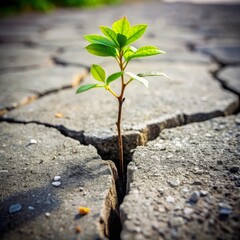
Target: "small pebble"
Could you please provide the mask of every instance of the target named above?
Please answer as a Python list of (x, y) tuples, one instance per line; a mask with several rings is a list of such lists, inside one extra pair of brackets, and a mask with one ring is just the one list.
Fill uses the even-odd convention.
[(232, 173), (237, 173), (239, 170), (239, 166), (237, 165), (232, 165), (231, 167), (230, 165), (229, 171)]
[(61, 176), (55, 176), (54, 179), (54, 181), (57, 181), (61, 179)]
[(212, 135), (208, 133), (206, 133), (205, 136), (207, 137), (211, 137)]
[(46, 212), (45, 215), (46, 217), (50, 217), (51, 214), (48, 212)]
[(60, 186), (61, 184), (61, 182), (59, 181), (54, 181), (56, 182), (52, 182), (52, 185), (56, 187)]
[(202, 175), (204, 172), (205, 171), (201, 169), (198, 169), (194, 170), (194, 173), (200, 175)]
[(161, 146), (160, 149), (160, 151), (165, 151), (166, 149), (166, 147), (165, 146)]
[(215, 131), (220, 131), (224, 129), (225, 127), (225, 125), (220, 125), (214, 128)]
[(221, 218), (221, 216), (223, 217), (227, 217), (232, 211), (232, 207), (229, 205), (225, 203), (221, 202), (218, 204), (219, 208), (219, 214)]
[(175, 198), (169, 195), (169, 196), (166, 197), (166, 201), (170, 203), (174, 203), (175, 202)]
[(199, 199), (200, 195), (198, 191), (194, 191), (189, 199), (190, 202), (195, 204), (195, 202), (196, 204)]
[(173, 154), (168, 154), (167, 157), (167, 159), (171, 159), (173, 156)]
[(168, 181), (168, 182), (171, 187), (176, 187), (180, 185), (180, 183), (181, 183), (179, 179), (175, 179)]
[(184, 208), (183, 212), (185, 215), (189, 215), (195, 211), (191, 208)]
[(236, 118), (238, 119), (235, 119), (235, 123), (239, 125), (240, 125), (240, 118)]
[(34, 211), (34, 207), (30, 206), (28, 206), (28, 210), (32, 211), (33, 209)]
[(9, 208), (9, 213), (12, 214), (10, 213), (15, 213), (21, 211), (22, 208), (21, 204), (13, 204), (15, 205), (11, 205)]
[(76, 233), (80, 233), (81, 231), (81, 227), (79, 226), (78, 225), (75, 229)]
[(189, 189), (187, 188), (183, 188), (182, 191), (184, 193), (188, 193), (189, 191)]
[(200, 196), (203, 197), (204, 197), (208, 195), (208, 191), (202, 190), (200, 190)]
[(37, 144), (37, 140), (33, 139), (31, 139), (29, 143), (30, 144)]

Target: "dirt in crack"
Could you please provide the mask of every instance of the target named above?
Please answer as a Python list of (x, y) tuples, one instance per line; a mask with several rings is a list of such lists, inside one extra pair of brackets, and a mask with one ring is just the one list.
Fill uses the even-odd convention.
[[(126, 173), (124, 176), (124, 180), (120, 181), (118, 177), (118, 173), (114, 173), (115, 177), (115, 186), (116, 188), (118, 201), (118, 205), (116, 209), (111, 209), (108, 220), (108, 228), (106, 232), (110, 233), (109, 234), (109, 239), (112, 240), (121, 240), (120, 236), (121, 230), (122, 230), (120, 217), (119, 212), (119, 208), (126, 194)], [(80, 138), (83, 142), (83, 132), (79, 132), (73, 131), (68, 130), (68, 134), (66, 134), (66, 130), (67, 129), (62, 126), (56, 126), (51, 124), (39, 122), (37, 121), (24, 121), (8, 118), (4, 118), (0, 117), (0, 122), (5, 122), (13, 124), (23, 124), (25, 125), (30, 124), (34, 124), (44, 126), (50, 128), (56, 129), (57, 130), (66, 137), (69, 137), (75, 140), (77, 140), (82, 144), (83, 144), (80, 140)], [(113, 159), (112, 162), (116, 167), (114, 168), (111, 167), (113, 171), (117, 169), (118, 169), (117, 159)], [(124, 167), (125, 169), (125, 174), (127, 170), (127, 163)], [(131, 157), (132, 156), (128, 156), (125, 158), (130, 159)], [(101, 158), (104, 160), (106, 159)]]
[[(117, 194), (118, 200), (118, 204), (116, 210), (112, 209), (108, 218), (108, 225), (109, 239), (113, 239), (116, 240), (121, 239), (120, 236), (122, 228), (121, 224), (121, 220), (120, 216), (119, 211), (120, 206), (123, 201), (126, 194), (126, 182), (132, 179), (127, 179), (127, 167), (132, 159), (133, 151), (137, 146), (144, 145), (149, 141), (157, 138), (162, 130), (188, 124), (189, 122), (184, 119), (184, 114), (172, 117), (162, 122), (155, 122), (148, 125), (143, 129), (137, 133), (136, 132), (132, 135), (128, 134), (123, 136), (124, 153), (124, 180), (120, 181), (118, 177), (115, 178), (115, 183)], [(96, 138), (90, 138), (85, 136), (84, 131), (77, 131), (71, 130), (63, 126), (57, 126), (46, 123), (42, 123), (37, 121), (33, 121), (25, 122), (12, 119), (0, 118), (0, 121), (3, 121), (11, 123), (15, 123), (26, 124), (33, 123), (44, 126), (57, 129), (60, 133), (67, 137), (77, 140), (84, 145), (88, 145), (90, 144), (94, 146), (103, 160), (112, 160), (116, 166), (117, 170), (119, 162), (118, 153), (117, 137), (115, 136), (112, 137), (103, 141), (102, 139)], [(199, 118), (203, 121), (211, 119), (216, 117), (216, 115), (208, 114), (205, 119)]]
[[(125, 155), (127, 161), (124, 162), (124, 174), (123, 179), (122, 179), (118, 177), (119, 175), (117, 174), (117, 178), (115, 179), (115, 183), (118, 201), (117, 211), (112, 210), (110, 213), (109, 222), (108, 221), (109, 230), (108, 228), (109, 234), (109, 239), (112, 240), (120, 240), (121, 238), (120, 236), (122, 229), (120, 214), (120, 206), (122, 203), (126, 195), (127, 175), (127, 168), (128, 164), (131, 160), (132, 155), (130, 151), (129, 154)], [(118, 173), (119, 171), (119, 158), (114, 158), (116, 159), (111, 159), (111, 160), (114, 164), (116, 167)], [(108, 160), (109, 158), (105, 155), (104, 154), (104, 158), (99, 154), (103, 160)]]

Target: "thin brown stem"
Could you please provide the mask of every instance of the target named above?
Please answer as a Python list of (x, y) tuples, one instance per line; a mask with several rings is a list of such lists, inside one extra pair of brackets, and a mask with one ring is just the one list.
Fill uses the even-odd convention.
[[(124, 82), (124, 75), (122, 75), (121, 78), (121, 84), (122, 82), (121, 89), (121, 93), (118, 97), (119, 108), (118, 109), (118, 117), (117, 122), (118, 138), (119, 156), (120, 165), (119, 168), (120, 169), (119, 172), (120, 177), (123, 181), (124, 171), (124, 167), (123, 150), (123, 144), (121, 127), (122, 111), (122, 107), (124, 100), (123, 95), (124, 97), (124, 92), (126, 85)], [(123, 60), (122, 52), (120, 52), (119, 61), (120, 70), (123, 71), (124, 71), (124, 67)]]
[(124, 168), (123, 151), (123, 145), (121, 129), (121, 123), (122, 113), (122, 109), (123, 99), (118, 98), (120, 99), (118, 99), (119, 104), (118, 113), (118, 119), (116, 125), (117, 123), (118, 136), (118, 140), (119, 154), (119, 158), (120, 162), (119, 171), (120, 178), (123, 179), (124, 172)]

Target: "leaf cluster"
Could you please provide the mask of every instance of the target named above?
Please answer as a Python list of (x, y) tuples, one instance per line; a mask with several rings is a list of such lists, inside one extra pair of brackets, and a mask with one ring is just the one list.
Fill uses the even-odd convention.
[(100, 26), (100, 29), (104, 35), (104, 36), (97, 35), (93, 34), (84, 36), (86, 40), (91, 43), (86, 48), (90, 53), (98, 56), (107, 57), (113, 57), (119, 60), (122, 56), (127, 64), (131, 59), (136, 58), (145, 57), (163, 53), (165, 53), (156, 47), (152, 46), (145, 46), (138, 49), (130, 46), (129, 45), (136, 41), (145, 33), (147, 26), (146, 24), (140, 24), (133, 26), (131, 26), (127, 18), (124, 17), (119, 20), (113, 23), (112, 28), (104, 26)]
[[(162, 73), (154, 72), (148, 73), (133, 74), (135, 73), (125, 72), (125, 70), (128, 64), (132, 59), (146, 57), (166, 53), (155, 46), (145, 46), (138, 48), (138, 49), (130, 45), (139, 39), (145, 32), (147, 28), (147, 24), (140, 24), (133, 26), (131, 26), (127, 18), (125, 16), (119, 20), (113, 23), (111, 28), (104, 26), (100, 26), (100, 30), (101, 30), (104, 36), (94, 34), (88, 35), (83, 36), (90, 44), (86, 48), (88, 52), (94, 55), (104, 57), (111, 57), (115, 58), (121, 70), (107, 77), (105, 71), (101, 66), (93, 64), (91, 68), (91, 73), (94, 78), (100, 83), (93, 84), (89, 84), (82, 86), (78, 88), (77, 93), (83, 92), (93, 88), (103, 87), (107, 90), (111, 92), (115, 97), (118, 97), (116, 93), (110, 88), (109, 84), (114, 81), (120, 77), (122, 78), (122, 84), (124, 87), (129, 84), (132, 80), (136, 80), (148, 87), (148, 81), (142, 77), (149, 76), (167, 76)], [(124, 79), (124, 75), (128, 75), (130, 78), (125, 84)]]

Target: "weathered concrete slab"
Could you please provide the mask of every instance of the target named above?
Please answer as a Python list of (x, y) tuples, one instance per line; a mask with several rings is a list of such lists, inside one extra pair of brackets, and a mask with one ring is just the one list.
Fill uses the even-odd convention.
[(39, 97), (50, 92), (66, 88), (67, 87), (71, 87), (71, 85), (81, 81), (82, 78), (87, 74), (87, 70), (85, 68), (81, 67), (76, 68), (72, 67), (47, 67), (45, 68), (41, 68), (18, 72), (11, 72), (1, 73), (0, 78), (0, 89), (1, 93), (0, 98), (0, 110), (2, 110), (20, 106), (26, 104)]
[[(112, 96), (99, 89), (76, 96), (73, 89), (63, 90), (70, 82), (69, 74), (63, 66), (59, 66), (59, 71), (45, 69), (31, 70), (31, 74), (25, 79), (25, 73), (14, 74), (18, 69), (45, 66), (52, 57), (59, 63), (79, 66), (79, 71), (95, 62), (104, 65), (110, 74), (114, 69), (107, 58), (96, 58), (87, 53), (83, 48), (87, 43), (82, 41), (83, 34), (99, 33), (98, 25), (110, 25), (120, 17), (127, 16), (132, 24), (145, 23), (150, 24), (146, 35), (135, 45), (157, 45), (169, 54), (138, 61), (128, 70), (135, 72), (153, 70), (166, 72), (170, 76), (171, 82), (161, 78), (150, 79), (150, 89), (145, 89), (141, 84), (133, 83), (127, 91), (124, 106), (123, 119), (125, 158), (129, 160), (131, 149), (157, 137), (162, 129), (233, 113), (239, 108), (238, 97), (221, 87), (217, 80), (208, 74), (208, 66), (212, 63), (209, 56), (216, 56), (227, 63), (238, 63), (238, 53), (220, 54), (211, 53), (204, 55), (191, 50), (206, 48), (211, 49), (239, 48), (239, 6), (196, 5), (185, 3), (168, 4), (157, 1), (136, 3), (90, 10), (84, 9), (60, 9), (48, 14), (29, 14), (0, 20), (1, 31), (0, 36), (1, 47), (10, 46), (4, 52), (1, 72), (8, 71), (1, 83), (1, 95), (3, 103), (10, 102), (6, 106), (12, 106), (25, 96), (42, 96), (37, 101), (8, 113), (5, 117), (11, 120), (26, 122), (42, 122), (57, 128), (63, 133), (86, 144), (94, 144), (103, 158), (117, 158), (117, 134), (115, 128), (117, 105)], [(235, 150), (239, 143), (239, 134), (233, 124), (240, 122), (230, 118), (225, 118), (218, 123), (205, 123), (163, 132), (162, 138), (135, 153), (134, 162), (139, 161), (143, 167), (133, 165), (129, 167), (128, 178), (132, 184), (122, 210), (124, 228), (122, 239), (161, 239), (172, 239), (183, 233), (183, 239), (191, 238), (193, 233), (206, 240), (206, 229), (210, 226), (210, 235), (218, 231), (220, 235), (230, 239), (235, 233), (239, 234), (239, 209), (237, 201), (236, 187), (239, 183), (239, 162), (234, 160), (239, 158), (239, 153)], [(113, 175), (109, 166), (98, 157), (94, 148), (81, 146), (75, 141), (62, 136), (53, 129), (30, 124), (24, 125), (0, 123), (1, 137), (2, 144), (0, 150), (1, 159), (10, 159), (0, 163), (0, 194), (4, 194), (3, 205), (4, 216), (0, 215), (0, 229), (9, 229), (3, 237), (7, 239), (59, 239), (90, 239), (94, 237), (107, 235), (107, 219), (110, 211), (115, 209), (116, 197), (113, 181)], [(90, 214), (79, 219), (76, 215), (79, 204), (91, 207)], [(22, 210), (14, 214), (8, 214), (10, 200), (12, 205), (18, 203), (22, 205)], [(61, 184), (58, 188), (51, 185), (55, 175), (61, 175)], [(187, 205), (185, 200), (196, 200), (200, 189), (202, 195), (194, 205)], [(141, 151), (149, 151), (149, 156), (138, 156)], [(21, 60), (11, 63), (10, 59), (18, 56)], [(79, 225), (82, 231), (79, 235), (74, 233)], [(225, 223), (218, 219), (218, 214), (226, 218)], [(143, 190), (145, 183), (149, 183), (147, 189)], [(88, 77), (83, 83), (92, 82)], [(2, 225), (4, 218), (9, 225)], [(31, 78), (39, 79), (39, 82), (31, 81)], [(162, 161), (163, 167), (159, 164), (155, 161)], [(12, 182), (6, 182), (9, 175)], [(105, 224), (96, 224), (99, 220)], [(217, 165), (212, 157), (217, 159)]]
[[(111, 213), (116, 212), (117, 199), (113, 173), (110, 162), (101, 160), (95, 149), (91, 146), (86, 146), (80, 145), (78, 141), (63, 136), (57, 130), (33, 124), (22, 125), (16, 124), (0, 123), (0, 156), (1, 160), (0, 165), (0, 236), (1, 239), (58, 239), (103, 239), (109, 234), (108, 227), (108, 221)], [(91, 212), (84, 216), (79, 215), (78, 209), (80, 206), (89, 207)], [(16, 204), (21, 204), (21, 210), (14, 213), (9, 213), (9, 207)], [(55, 176), (62, 177), (54, 183), (61, 182), (60, 186), (53, 186)], [(77, 228), (79, 228), (80, 233), (76, 233)]]
[(233, 64), (240, 63), (240, 47), (232, 46), (228, 46), (230, 47), (218, 47), (210, 48), (206, 47), (200, 48), (196, 48), (197, 50), (207, 54), (214, 57), (217, 61), (223, 64)]
[[(208, 119), (215, 116), (227, 115), (235, 111), (239, 105), (237, 96), (227, 91), (223, 90), (218, 82), (214, 80), (206, 70), (206, 66), (192, 64), (190, 68), (184, 64), (174, 64), (142, 63), (138, 62), (130, 66), (128, 70), (136, 73), (151, 70), (163, 71), (168, 74), (171, 79), (170, 81), (158, 77), (149, 79), (150, 85), (149, 89), (138, 83), (134, 83), (127, 88), (126, 93), (126, 99), (124, 103), (123, 120), (124, 137), (126, 152), (140, 144), (143, 144), (157, 136), (162, 128), (168, 127), (179, 126), (186, 122), (200, 121)], [(50, 124), (58, 126), (67, 134), (78, 139), (82, 142), (96, 146), (100, 153), (107, 156), (116, 157), (116, 139), (117, 135), (115, 125), (117, 114), (117, 103), (113, 96), (102, 89), (97, 89), (78, 95), (71, 89), (46, 96), (31, 104), (7, 113), (4, 117), (21, 121), (36, 121)], [(114, 67), (109, 64), (105, 67), (110, 75), (113, 71)], [(54, 118), (55, 112), (63, 112), (63, 118)], [(82, 84), (94, 81), (88, 78)]]
[(239, 206), (240, 182), (240, 153), (239, 149), (240, 143), (240, 115), (223, 118), (218, 118), (200, 123), (195, 123), (173, 129), (163, 130), (157, 139), (149, 143), (144, 147), (139, 147), (135, 150), (132, 161), (128, 167), (128, 192), (120, 209), (123, 228), (121, 235), (121, 239), (199, 239), (238, 239), (240, 232), (240, 210)]
[(230, 89), (236, 93), (240, 95), (240, 67), (238, 66), (230, 66), (232, 67), (227, 67), (222, 70), (218, 73), (218, 78)]
[(12, 44), (2, 44), (0, 50), (0, 57), (1, 55), (0, 64), (0, 71), (7, 70), (5, 69), (20, 68), (33, 67), (47, 66), (51, 64), (50, 57), (48, 54), (38, 49), (34, 49), (23, 47), (22, 45)]

